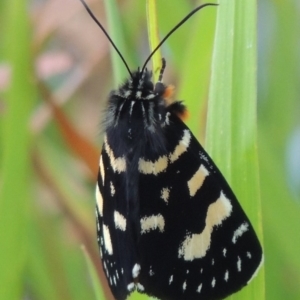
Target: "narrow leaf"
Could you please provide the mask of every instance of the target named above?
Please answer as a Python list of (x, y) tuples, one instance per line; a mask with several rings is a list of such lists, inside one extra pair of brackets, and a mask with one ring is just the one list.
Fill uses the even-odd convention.
[(88, 252), (87, 252), (85, 247), (83, 246), (82, 245), (82, 250), (84, 254), (87, 264), (89, 272), (91, 277), (92, 283), (94, 289), (95, 295), (95, 299), (99, 300), (103, 300), (105, 299), (103, 291), (99, 281), (99, 276), (98, 278), (97, 272), (93, 264)]
[[(259, 237), (262, 242), (262, 230), (258, 167), (256, 132), (256, 14), (256, 1), (252, 0), (246, 1), (240, 1), (222, 0), (218, 10), (215, 44), (213, 56), (212, 75), (208, 111), (207, 138), (207, 149), (232, 186), (234, 191), (254, 226)], [(256, 299), (264, 299), (264, 273), (261, 269), (259, 275), (250, 285), (237, 295), (231, 297), (231, 299), (241, 299), (245, 300)]]
[[(150, 52), (152, 52), (159, 43), (160, 42), (159, 38), (158, 29), (157, 19), (156, 4), (156, 0), (147, 0), (146, 4), (147, 10), (147, 15), (148, 35), (150, 48)], [(161, 63), (162, 59), (160, 50), (156, 51), (152, 58), (152, 67), (154, 79), (154, 83), (158, 80), (159, 72), (161, 67)]]

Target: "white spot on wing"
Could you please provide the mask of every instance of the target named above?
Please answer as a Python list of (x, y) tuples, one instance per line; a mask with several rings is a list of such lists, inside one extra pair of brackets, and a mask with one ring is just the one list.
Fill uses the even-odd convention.
[(130, 292), (134, 290), (135, 286), (134, 282), (131, 282), (131, 283), (127, 285), (127, 290)]
[(113, 250), (112, 245), (111, 238), (108, 226), (104, 225), (103, 226), (103, 230), (104, 244), (105, 248), (109, 255), (112, 255), (113, 254)]
[(182, 289), (183, 287), (183, 291), (185, 291), (187, 286), (186, 280), (183, 284)]
[(252, 280), (253, 278), (257, 276), (259, 270), (263, 264), (264, 262), (264, 257), (263, 254), (260, 262), (257, 268), (250, 279), (248, 280), (247, 284), (249, 284)]
[(232, 206), (230, 202), (221, 191), (220, 198), (219, 196), (218, 200), (211, 204), (208, 208), (206, 219), (205, 221), (206, 225), (203, 231), (199, 234), (187, 234), (184, 240), (181, 244), (179, 248), (178, 254), (179, 258), (183, 257), (184, 260), (191, 261), (196, 258), (200, 258), (204, 257), (211, 244), (211, 234), (213, 230), (213, 227), (221, 225), (224, 220), (229, 217), (232, 211)]
[(103, 216), (103, 198), (101, 192), (100, 192), (98, 184), (96, 186), (96, 204), (98, 208), (100, 216)]
[(252, 257), (251, 253), (248, 251), (246, 254), (249, 259), (253, 258)]
[(238, 238), (242, 236), (247, 230), (248, 232), (249, 226), (249, 224), (245, 222), (246, 223), (241, 224), (234, 232), (232, 240), (233, 245), (234, 244), (236, 243)]
[(110, 186), (111, 194), (112, 198), (115, 194), (115, 188), (111, 180), (110, 182)]
[(137, 289), (139, 292), (143, 292), (145, 289), (143, 285), (139, 283), (137, 283)]
[(227, 282), (229, 278), (229, 272), (230, 271), (226, 270), (224, 278), (225, 281)]
[(237, 268), (238, 272), (241, 272), (241, 262), (242, 262), (240, 257), (238, 255), (237, 260)]
[(169, 285), (172, 283), (173, 279), (173, 275), (171, 275), (169, 279)]
[(126, 218), (121, 214), (117, 211), (115, 211), (114, 214), (114, 220), (115, 226), (116, 228), (121, 230), (124, 231), (126, 230)]
[(141, 224), (141, 234), (144, 234), (150, 231), (150, 230), (154, 230), (158, 229), (161, 233), (162, 232), (164, 231), (165, 221), (162, 215), (160, 214), (156, 215), (154, 215), (147, 217), (145, 217), (140, 220)]
[(225, 247), (223, 250), (223, 256), (226, 257), (227, 249)]
[(187, 151), (187, 149), (189, 146), (191, 138), (191, 134), (189, 130), (185, 128), (182, 139), (180, 140), (178, 144), (175, 148), (173, 152), (169, 156), (171, 163), (175, 162), (183, 153)]
[(201, 165), (199, 169), (194, 173), (192, 177), (187, 183), (189, 190), (190, 195), (192, 198), (201, 187), (202, 186), (205, 179), (209, 174), (208, 170), (202, 165)]
[(169, 199), (170, 193), (170, 189), (168, 188), (163, 188), (161, 191), (161, 199), (163, 199), (167, 204)]
[(133, 278), (137, 278), (140, 272), (141, 268), (139, 264), (135, 264), (132, 270), (132, 274)]
[(213, 277), (211, 284), (213, 288), (215, 287), (216, 283), (216, 279), (214, 278)]
[(197, 291), (199, 293), (200, 293), (202, 288), (202, 283), (198, 286)]
[(168, 160), (166, 156), (161, 156), (155, 161), (146, 160), (142, 158), (139, 159), (139, 163), (138, 168), (140, 173), (141, 172), (143, 174), (151, 174), (156, 175), (166, 170), (166, 169), (168, 165)]

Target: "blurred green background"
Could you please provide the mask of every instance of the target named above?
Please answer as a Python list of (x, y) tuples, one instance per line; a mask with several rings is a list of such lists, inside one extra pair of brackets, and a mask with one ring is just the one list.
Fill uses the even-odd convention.
[[(95, 176), (102, 139), (101, 128), (102, 111), (109, 91), (115, 87), (109, 54), (110, 48), (105, 37), (88, 16), (78, 0), (47, 0), (42, 1), (2, 0), (0, 4), (0, 231), (0, 300), (27, 299), (96, 299), (92, 281), (84, 253), (88, 253), (91, 265), (96, 266), (96, 274), (102, 277), (96, 243), (94, 213), (94, 194)], [(292, 300), (300, 299), (300, 90), (300, 5), (298, 0), (260, 0), (258, 4), (258, 147), (264, 238), (265, 262), (266, 299), (271, 300), (283, 299)], [(193, 58), (203, 66), (201, 73), (202, 98), (207, 99), (210, 74), (210, 65), (214, 34), (215, 12), (207, 9), (194, 17), (169, 39), (162, 51), (168, 62), (164, 81), (176, 85), (176, 94), (184, 98), (192, 109), (190, 124), (200, 141), (204, 141), (207, 104), (198, 104), (198, 99), (191, 96), (192, 86), (199, 84), (199, 76), (193, 83), (193, 76), (187, 78), (186, 61), (194, 48), (192, 40), (198, 40), (201, 46)], [(145, 1), (124, 0), (118, 2), (120, 29), (118, 33), (124, 38), (121, 50), (132, 69), (141, 65), (149, 53), (146, 22)], [(158, 21), (162, 36), (200, 1), (158, 1)], [(106, 25), (106, 14), (102, 0), (87, 1), (99, 19)], [(196, 32), (193, 27), (198, 18), (203, 20), (202, 30)], [(82, 252), (81, 245), (87, 250)]]

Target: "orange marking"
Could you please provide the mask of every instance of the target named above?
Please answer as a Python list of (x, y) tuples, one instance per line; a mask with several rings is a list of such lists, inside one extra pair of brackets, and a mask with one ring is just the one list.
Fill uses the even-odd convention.
[[(163, 98), (166, 100), (168, 105), (172, 103), (173, 101), (169, 99), (173, 96), (175, 88), (173, 85), (168, 85), (168, 87), (167, 85), (163, 95)], [(169, 103), (167, 102), (171, 101), (171, 103)]]

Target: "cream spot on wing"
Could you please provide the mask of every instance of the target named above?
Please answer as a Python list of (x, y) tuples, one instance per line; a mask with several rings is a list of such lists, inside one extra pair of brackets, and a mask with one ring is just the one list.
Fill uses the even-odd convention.
[(112, 245), (111, 238), (108, 226), (104, 225), (103, 224), (103, 228), (104, 244), (105, 248), (109, 255), (112, 255), (113, 253), (113, 249)]
[(103, 163), (103, 159), (102, 154), (100, 157), (99, 168), (102, 181), (103, 186), (104, 185), (105, 177), (105, 172)]
[(202, 288), (202, 283), (198, 286), (197, 291), (199, 293), (200, 293)]
[(216, 283), (216, 279), (214, 277), (211, 283), (212, 287), (214, 288)]
[(103, 198), (101, 192), (100, 192), (98, 184), (96, 186), (96, 204), (98, 208), (100, 216), (103, 216)]
[(183, 258), (184, 260), (191, 261), (196, 258), (201, 258), (205, 256), (210, 246), (211, 242), (211, 234), (213, 230), (213, 227), (221, 225), (224, 220), (229, 217), (232, 211), (232, 206), (230, 202), (221, 191), (220, 198), (219, 196), (218, 200), (211, 204), (208, 208), (206, 219), (205, 221), (206, 225), (203, 231), (199, 234), (187, 234), (184, 240), (181, 244), (179, 248), (178, 254), (179, 258)]
[(242, 262), (240, 257), (238, 255), (237, 260), (237, 268), (238, 272), (241, 272), (241, 264)]
[(139, 163), (138, 168), (140, 173), (141, 172), (143, 174), (151, 174), (156, 175), (166, 170), (166, 169), (168, 165), (168, 161), (167, 156), (161, 156), (155, 161), (145, 160), (142, 158), (139, 159)]
[(115, 211), (114, 214), (114, 220), (115, 226), (116, 228), (121, 230), (124, 231), (126, 230), (126, 218), (121, 214), (117, 211)]
[(173, 152), (169, 156), (171, 163), (175, 162), (184, 152), (186, 152), (188, 147), (189, 147), (191, 139), (191, 134), (189, 130), (185, 128), (184, 133), (182, 139), (180, 140), (178, 144), (175, 148)]
[(163, 188), (161, 191), (161, 199), (163, 199), (167, 204), (169, 199), (170, 193), (170, 189), (168, 188)]
[(229, 278), (229, 272), (230, 271), (226, 270), (224, 278), (225, 281), (227, 282)]
[(145, 289), (143, 285), (139, 283), (137, 283), (137, 289), (139, 292), (143, 292)]
[(140, 272), (141, 268), (142, 267), (138, 264), (135, 264), (132, 270), (132, 274), (133, 278), (137, 278)]
[(110, 182), (110, 186), (111, 194), (112, 198), (115, 194), (115, 188), (111, 180)]
[(130, 292), (134, 290), (135, 286), (134, 282), (131, 282), (131, 283), (127, 285), (127, 290)]
[(249, 224), (245, 222), (246, 223), (241, 224), (234, 232), (232, 240), (232, 243), (235, 244), (238, 238), (242, 236), (247, 230), (248, 232), (249, 226)]
[(150, 230), (154, 230), (158, 229), (161, 233), (162, 232), (164, 231), (165, 221), (162, 215), (160, 214), (156, 215), (154, 215), (147, 217), (142, 218), (140, 222), (141, 222), (141, 234), (144, 234), (150, 231)]
[(190, 195), (192, 198), (201, 187), (205, 179), (209, 174), (208, 170), (202, 165), (201, 165), (199, 169), (193, 175), (191, 179), (187, 182), (189, 190)]
[(248, 280), (247, 284), (249, 284), (252, 280), (254, 278), (257, 276), (259, 270), (263, 264), (264, 262), (264, 257), (263, 254), (260, 262), (257, 268), (250, 279)]
[(104, 141), (104, 147), (109, 157), (109, 160), (114, 172), (119, 172), (117, 173), (125, 172), (126, 170), (126, 161), (124, 157), (125, 156), (116, 158), (114, 154), (107, 141), (107, 137), (105, 134)]

